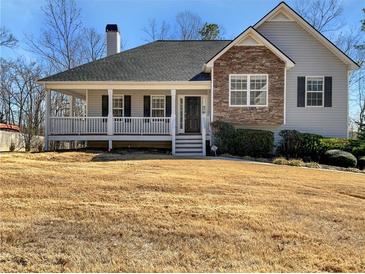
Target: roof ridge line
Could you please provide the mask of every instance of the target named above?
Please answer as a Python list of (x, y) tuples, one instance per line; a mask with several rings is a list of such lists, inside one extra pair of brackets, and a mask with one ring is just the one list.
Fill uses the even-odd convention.
[(233, 41), (230, 39), (208, 40), (201, 40), (197, 39), (191, 40), (187, 40), (171, 39), (161, 39), (153, 41), (156, 42), (209, 42), (226, 41)]

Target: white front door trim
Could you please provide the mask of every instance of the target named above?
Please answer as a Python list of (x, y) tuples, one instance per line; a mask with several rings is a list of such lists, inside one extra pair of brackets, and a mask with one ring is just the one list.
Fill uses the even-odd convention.
[[(177, 95), (178, 99), (177, 102), (178, 106), (177, 111), (178, 109), (177, 116), (177, 124), (178, 128), (177, 131), (180, 135), (185, 133), (185, 115), (186, 117), (185, 108), (185, 97), (200, 97), (201, 99), (201, 117), (205, 114), (207, 114), (207, 104), (208, 100), (207, 99), (207, 95)], [(205, 126), (206, 125), (201, 125), (201, 130), (203, 126)]]

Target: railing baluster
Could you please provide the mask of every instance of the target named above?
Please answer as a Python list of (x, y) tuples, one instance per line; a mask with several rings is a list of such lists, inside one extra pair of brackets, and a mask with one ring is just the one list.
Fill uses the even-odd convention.
[[(170, 134), (171, 128), (171, 117), (114, 117), (114, 130), (116, 134), (138, 134), (142, 135), (147, 134)], [(50, 117), (50, 134), (106, 134), (107, 130), (107, 119), (104, 117)]]

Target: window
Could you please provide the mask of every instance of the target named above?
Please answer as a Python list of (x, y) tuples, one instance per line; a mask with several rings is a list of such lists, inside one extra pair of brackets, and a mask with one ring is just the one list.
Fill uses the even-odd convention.
[(123, 95), (113, 95), (113, 116), (116, 117), (123, 117), (124, 115), (123, 111), (124, 103), (124, 99)]
[(306, 77), (306, 106), (323, 106), (324, 88), (324, 78), (322, 77)]
[(250, 77), (250, 105), (266, 105), (267, 89), (267, 76), (265, 75), (253, 75), (251, 76)]
[(247, 105), (247, 100), (248, 88), (247, 81), (248, 77), (245, 75), (231, 75), (230, 78), (230, 104), (234, 106), (240, 106)]
[(151, 109), (152, 117), (164, 117), (165, 115), (165, 96), (151, 96)]
[(268, 75), (230, 75), (230, 106), (267, 106), (268, 81)]

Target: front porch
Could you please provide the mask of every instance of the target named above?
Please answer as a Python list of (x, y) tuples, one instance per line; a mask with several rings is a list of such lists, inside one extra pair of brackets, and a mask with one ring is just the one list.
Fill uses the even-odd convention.
[[(46, 128), (45, 149), (48, 150), (50, 141), (108, 141), (109, 150), (113, 149), (113, 141), (148, 142), (171, 142), (171, 148), (173, 156), (178, 152), (186, 152), (187, 139), (182, 145), (180, 139), (175, 135), (183, 135), (192, 136), (195, 143), (188, 147), (192, 147), (191, 152), (198, 152), (204, 156), (206, 152), (205, 142), (209, 136), (208, 90), (154, 90), (121, 90), (117, 89), (99, 90), (60, 90), (48, 90), (46, 104)], [(61, 92), (69, 97), (68, 110), (57, 114), (52, 110), (51, 92)], [(76, 113), (75, 108), (76, 99), (81, 100), (84, 105), (84, 113)], [(197, 144), (197, 138), (201, 141)]]

